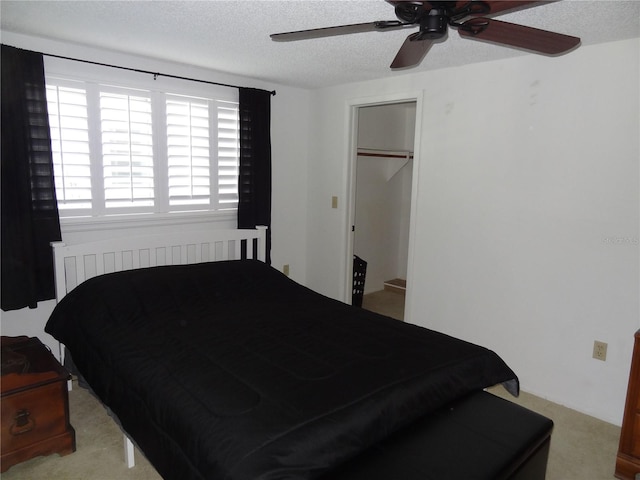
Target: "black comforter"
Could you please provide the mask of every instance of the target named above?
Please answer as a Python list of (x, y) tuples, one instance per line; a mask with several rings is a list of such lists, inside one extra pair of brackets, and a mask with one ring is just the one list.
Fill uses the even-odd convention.
[(517, 389), (517, 377), (494, 352), (452, 337), (355, 308), (312, 292), (258, 261), (248, 260), (143, 269), (100, 276), (85, 282), (68, 294), (55, 309), (45, 329), (68, 347), (80, 372), (100, 399), (116, 414), (123, 426), (165, 479), (315, 479), (402, 427), (457, 398), (488, 386), (508, 381)]

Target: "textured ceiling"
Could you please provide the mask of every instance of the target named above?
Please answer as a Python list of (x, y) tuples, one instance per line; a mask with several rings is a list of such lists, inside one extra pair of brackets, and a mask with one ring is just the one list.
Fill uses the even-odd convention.
[[(450, 31), (448, 40), (434, 46), (419, 67), (405, 71), (390, 71), (389, 65), (407, 35), (415, 30), (361, 33), (336, 37), (285, 43), (272, 42), (268, 34), (304, 29), (381, 20), (395, 20), (393, 8), (383, 0), (300, 0), (222, 1), (25, 1), (1, 0), (0, 5), (0, 25), (3, 31), (42, 37), (192, 65), (302, 88), (314, 88), (403, 74), (407, 72), (434, 69), (527, 54), (516, 50), (460, 38), (456, 31)], [(640, 37), (640, 0), (565, 0), (500, 16), (503, 20), (580, 37), (583, 45)]]

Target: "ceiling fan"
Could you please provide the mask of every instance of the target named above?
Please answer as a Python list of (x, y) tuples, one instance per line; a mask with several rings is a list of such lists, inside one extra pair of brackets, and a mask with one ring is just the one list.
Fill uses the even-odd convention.
[(543, 5), (552, 2), (546, 1), (526, 0), (417, 1), (397, 0), (385, 0), (394, 7), (397, 20), (362, 23), (273, 34), (269, 36), (275, 41), (292, 41), (363, 32), (396, 30), (418, 26), (420, 31), (408, 35), (390, 66), (393, 69), (413, 67), (420, 63), (433, 44), (446, 38), (448, 26), (456, 28), (462, 37), (495, 43), (549, 55), (555, 55), (569, 51), (580, 43), (580, 38), (497, 20), (488, 17), (524, 8)]

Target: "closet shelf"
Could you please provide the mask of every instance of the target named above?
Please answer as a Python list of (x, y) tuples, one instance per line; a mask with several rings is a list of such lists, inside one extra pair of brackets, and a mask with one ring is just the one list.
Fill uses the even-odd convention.
[(385, 281), (384, 284), (384, 290), (390, 291), (398, 293), (405, 293), (406, 289), (406, 280), (397, 278)]

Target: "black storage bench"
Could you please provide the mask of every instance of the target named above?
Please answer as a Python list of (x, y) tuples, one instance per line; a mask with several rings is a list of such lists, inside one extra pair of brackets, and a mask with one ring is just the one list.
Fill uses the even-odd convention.
[(544, 480), (545, 476), (553, 422), (549, 419), (518, 405), (483, 391), (474, 394), (440, 410), (375, 446), (344, 465), (337, 471), (322, 478), (336, 480)]

